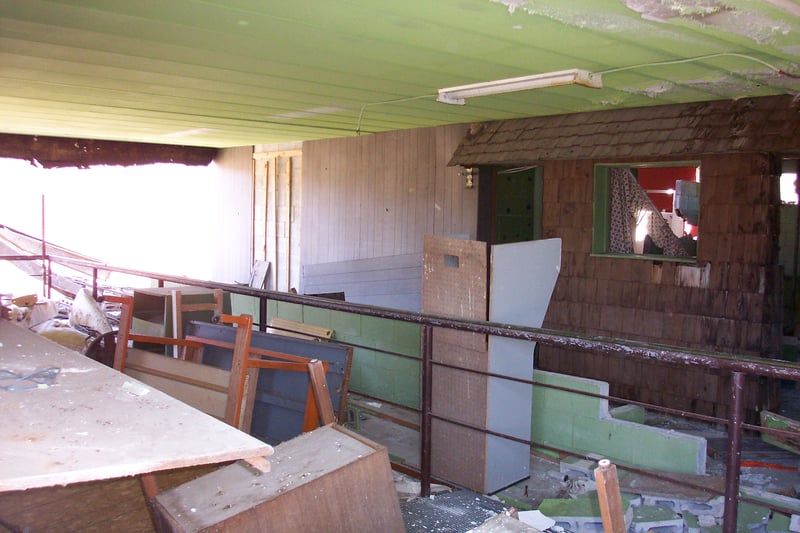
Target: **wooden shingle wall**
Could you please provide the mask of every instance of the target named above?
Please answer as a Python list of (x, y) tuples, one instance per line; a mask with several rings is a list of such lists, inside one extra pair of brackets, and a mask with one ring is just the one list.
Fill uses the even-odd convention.
[[(699, 156), (702, 182), (700, 232), (696, 265), (631, 258), (591, 256), (592, 175), (595, 163), (608, 161), (556, 161), (544, 163), (544, 205), (543, 222), (545, 236), (563, 238), (562, 268), (544, 327), (695, 349), (764, 357), (780, 354), (782, 338), (780, 300), (782, 277), (776, 264), (780, 170), (774, 157), (753, 153)], [(730, 399), (729, 380), (712, 369), (637, 362), (618, 356), (568, 352), (543, 346), (538, 361), (538, 368), (609, 381), (612, 395), (725, 417)], [(774, 392), (751, 381), (746, 392), (746, 406), (752, 410), (769, 407), (775, 401)]]
[(704, 154), (771, 151), (800, 154), (800, 97), (788, 95), (668, 105), (654, 107), (579, 113), (473, 124), (453, 155), (449, 164), (471, 166), (502, 163), (583, 159), (675, 157), (687, 154)]
[[(782, 276), (778, 264), (780, 157), (800, 155), (800, 97), (786, 95), (573, 114), (473, 124), (450, 160), (451, 165), (479, 166), (488, 165), (539, 164), (543, 165), (543, 237), (563, 238), (562, 269), (544, 326), (548, 328), (733, 354), (768, 357), (780, 355), (782, 343)], [(700, 161), (702, 187), (697, 260), (696, 264), (591, 255), (592, 237), (593, 172), (596, 164), (686, 161)], [(729, 379), (712, 369), (637, 362), (623, 357), (575, 352), (541, 346), (538, 366), (543, 369), (609, 381), (612, 395), (725, 417), (730, 400)], [(775, 383), (748, 381), (745, 402), (749, 411), (770, 407), (778, 400)]]

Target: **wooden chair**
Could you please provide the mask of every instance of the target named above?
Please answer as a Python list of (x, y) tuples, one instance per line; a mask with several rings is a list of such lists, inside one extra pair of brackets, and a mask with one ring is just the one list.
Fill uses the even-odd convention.
[[(220, 416), (226, 422), (241, 430), (249, 431), (255, 399), (254, 391), (259, 368), (305, 372), (310, 376), (303, 427), (304, 432), (336, 421), (325, 375), (328, 365), (323, 361), (266, 350), (262, 350), (251, 347), (252, 319), (250, 315), (220, 315), (221, 322), (235, 324), (237, 329), (233, 344), (195, 336), (179, 339), (135, 334), (131, 333), (133, 298), (108, 296), (107, 300), (121, 304), (121, 312), (113, 367), (120, 372), (126, 372), (130, 341), (178, 346), (199, 356), (184, 361), (154, 354), (136, 354), (141, 380), (157, 384), (159, 379), (194, 387), (199, 387), (224, 394), (224, 414), (207, 403), (195, 406), (215, 416)], [(231, 349), (233, 354), (231, 370), (227, 371), (198, 364), (203, 346), (214, 346)], [(148, 363), (144, 357), (149, 357), (160, 366)], [(192, 403), (186, 396), (179, 399)]]
[[(184, 296), (181, 290), (176, 289), (171, 292), (172, 302), (172, 315), (173, 337), (177, 339), (184, 339), (184, 313), (206, 312), (211, 313), (209, 318), (213, 321), (223, 314), (223, 290), (214, 288), (211, 292), (211, 301), (189, 303), (185, 301)], [(188, 350), (184, 347), (179, 350), (177, 345), (174, 351), (174, 355), (179, 358), (192, 360), (196, 362), (199, 355), (198, 351), (193, 349)], [(196, 297), (200, 295), (191, 295)]]
[[(131, 348), (131, 354), (143, 355), (164, 366), (154, 369), (152, 365), (140, 369), (145, 373), (139, 379), (154, 386), (153, 381), (160, 379), (193, 387), (216, 387), (217, 392), (224, 395), (224, 412), (221, 408), (218, 413), (225, 422), (241, 430), (249, 432), (255, 398), (254, 393), (258, 370), (262, 368), (278, 369), (309, 372), (309, 384), (302, 432), (311, 431), (319, 426), (330, 425), (336, 421), (325, 376), (327, 365), (319, 360), (255, 349), (250, 346), (253, 320), (251, 315), (219, 315), (221, 323), (236, 324), (236, 333), (233, 344), (220, 342), (194, 336), (183, 338), (156, 337), (131, 333), (133, 297), (105, 296), (106, 300), (120, 304), (121, 311), (113, 367), (120, 372), (125, 372), (128, 362), (129, 342), (136, 341), (146, 343), (179, 346), (200, 355), (203, 346), (214, 345), (232, 349), (232, 369), (228, 371), (201, 364), (198, 356), (195, 361), (169, 357), (164, 355), (143, 351), (137, 354)], [(160, 490), (153, 474), (146, 474), (139, 477), (154, 527), (158, 531), (164, 531), (158, 518), (155, 502)], [(262, 472), (270, 471), (269, 461), (263, 458), (252, 458), (247, 460), (251, 467)], [(216, 383), (203, 383), (199, 372), (218, 376)], [(202, 410), (205, 406), (195, 405)]]
[[(190, 353), (199, 354), (204, 346), (209, 340), (196, 337), (189, 339), (185, 339), (143, 335), (131, 333), (133, 298), (128, 296), (106, 296), (106, 300), (120, 304), (121, 312), (113, 368), (124, 373), (126, 369), (129, 349), (128, 344), (134, 341), (151, 344), (180, 347), (184, 353)], [(219, 314), (220, 322), (237, 326), (235, 341), (232, 346), (234, 363), (246, 359), (249, 347), (253, 321), (251, 315), (243, 315), (235, 316)], [(240, 411), (242, 407), (236, 405), (243, 402), (242, 388), (239, 382), (240, 377), (238, 373), (230, 372), (226, 392), (226, 406), (224, 412), (223, 420), (239, 429), (245, 429), (236, 422), (235, 413)], [(162, 369), (156, 372), (167, 378), (173, 377), (179, 382), (181, 377), (179, 372), (170, 373)], [(183, 361), (192, 365), (197, 364), (191, 360)], [(184, 365), (182, 368), (188, 373), (190, 368)], [(165, 363), (169, 359), (165, 356), (157, 356), (166, 358)], [(182, 363), (173, 363), (178, 365)]]

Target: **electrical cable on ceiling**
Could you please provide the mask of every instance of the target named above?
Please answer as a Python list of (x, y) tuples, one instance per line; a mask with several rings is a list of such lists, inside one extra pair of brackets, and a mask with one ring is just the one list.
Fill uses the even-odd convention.
[[(594, 73), (603, 76), (604, 75), (643, 68), (680, 64), (701, 61), (721, 57), (736, 57), (760, 63), (776, 73), (795, 79), (800, 79), (799, 75), (793, 74), (771, 64), (763, 60), (747, 54), (732, 52), (723, 52), (695, 57), (646, 63), (608, 69)], [(428, 94), (417, 96), (385, 101), (362, 104), (359, 114), (356, 130), (356, 134), (360, 136), (361, 130), (361, 125), (364, 113), (367, 107), (372, 106), (406, 102), (421, 99), (432, 98), (436, 98), (438, 94)]]
[(661, 61), (614, 68), (598, 72), (597, 73), (602, 75), (636, 69), (657, 66), (662, 66), (686, 63), (700, 61), (720, 57), (737, 57), (757, 62), (780, 74), (786, 75), (792, 77), (797, 77), (796, 75), (790, 74), (775, 66), (767, 62), (755, 57), (746, 54), (729, 52), (718, 53), (689, 58)]
[(366, 107), (370, 106), (388, 104), (401, 103), (421, 99), (430, 98), (434, 98), (438, 95), (433, 94), (431, 95), (424, 95), (391, 100), (379, 102), (375, 102), (363, 104), (360, 111), (357, 124), (356, 133), (358, 135), (360, 135), (362, 118)]

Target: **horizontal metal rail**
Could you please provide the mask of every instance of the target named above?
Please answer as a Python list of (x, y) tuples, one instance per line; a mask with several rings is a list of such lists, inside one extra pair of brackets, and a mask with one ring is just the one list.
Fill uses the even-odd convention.
[[(433, 366), (453, 366), (433, 361), (432, 328), (443, 328), (530, 341), (543, 345), (603, 354), (615, 354), (646, 361), (655, 361), (677, 365), (720, 370), (732, 376), (731, 395), (733, 403), (727, 420), (628, 400), (578, 391), (572, 392), (651, 407), (664, 412), (724, 425), (728, 428), (729, 454), (726, 468), (725, 510), (723, 532), (736, 531), (737, 503), (747, 499), (739, 496), (741, 442), (744, 429), (780, 434), (785, 433), (743, 423), (743, 384), (746, 374), (800, 382), (800, 365), (787, 361), (717, 352), (699, 351), (599, 336), (589, 336), (568, 332), (485, 321), (467, 320), (275, 291), (143, 271), (50, 254), (22, 256), (18, 255), (0, 256), (2, 260), (16, 261), (35, 260), (50, 262), (93, 269), (94, 274), (92, 282), (93, 294), (97, 297), (97, 272), (101, 270), (122, 273), (156, 280), (161, 287), (165, 282), (219, 289), (229, 292), (258, 298), (261, 315), (260, 330), (266, 327), (266, 301), (271, 300), (418, 324), (422, 327), (421, 356), (394, 353), (390, 355), (419, 359), (421, 364), (420, 449), (421, 495), (430, 495), (431, 470), (431, 428), (434, 418), (461, 425), (465, 424), (435, 414), (431, 408)], [(543, 448), (549, 448), (538, 443), (469, 426), (476, 430)], [(546, 386), (532, 381), (472, 370), (478, 373), (529, 383), (535, 386)], [(48, 271), (43, 276), (49, 284), (51, 278)], [(458, 366), (460, 370), (471, 371)]]

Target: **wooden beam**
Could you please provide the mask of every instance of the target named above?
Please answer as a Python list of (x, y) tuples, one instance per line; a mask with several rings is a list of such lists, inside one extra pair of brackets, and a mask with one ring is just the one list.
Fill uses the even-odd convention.
[(0, 157), (27, 160), (44, 168), (73, 167), (84, 168), (100, 165), (118, 165), (127, 166), (157, 163), (176, 163), (180, 164), (206, 166), (216, 158), (218, 149), (212, 148), (159, 144), (96, 140), (10, 134), (0, 134)]
[(606, 459), (603, 459), (598, 462), (598, 468), (595, 469), (595, 477), (604, 533), (625, 533), (626, 529), (625, 525), (618, 479), (616, 470), (616, 466)]

